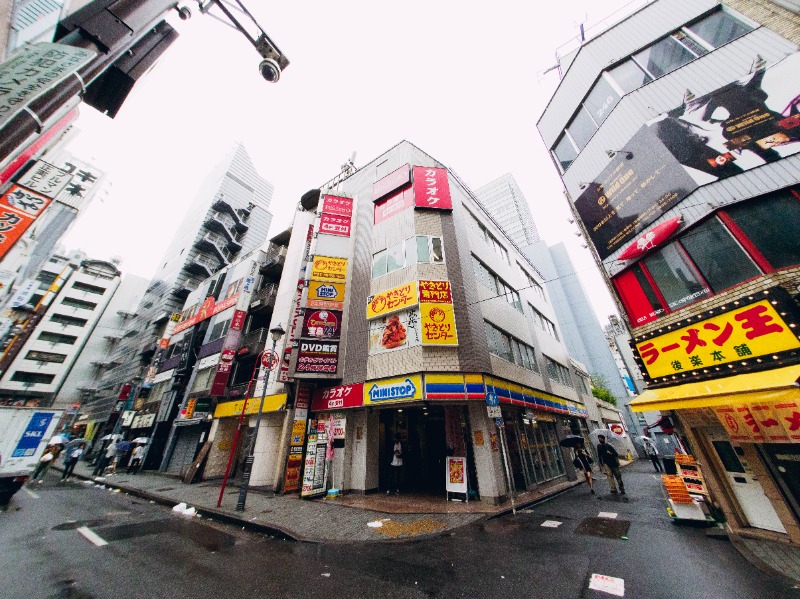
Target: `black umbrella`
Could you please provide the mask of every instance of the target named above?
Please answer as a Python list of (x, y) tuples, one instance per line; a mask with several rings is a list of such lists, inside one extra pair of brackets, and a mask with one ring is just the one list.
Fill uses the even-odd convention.
[(574, 448), (584, 445), (585, 441), (583, 437), (576, 435), (568, 435), (560, 440), (559, 445), (563, 447)]

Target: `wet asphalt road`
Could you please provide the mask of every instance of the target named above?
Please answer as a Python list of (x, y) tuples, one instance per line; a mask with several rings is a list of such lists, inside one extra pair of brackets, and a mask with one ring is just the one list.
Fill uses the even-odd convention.
[[(799, 592), (753, 568), (727, 541), (708, 538), (704, 530), (673, 525), (666, 516), (660, 485), (648, 463), (637, 463), (623, 471), (629, 495), (623, 497), (609, 495), (604, 480), (597, 483), (598, 496), (591, 496), (584, 485), (528, 510), (457, 530), (442, 537), (403, 542), (316, 545), (274, 539), (215, 522), (177, 517), (169, 509), (120, 493), (114, 493), (78, 482), (59, 485), (54, 473), (45, 483), (17, 493), (8, 511), (0, 514), (0, 597), (18, 599), (78, 598), (82, 599), (246, 597), (400, 597), (609, 598), (615, 596), (588, 588), (593, 573), (624, 579), (625, 597), (640, 598), (778, 599), (800, 597)], [(616, 513), (616, 518), (595, 520), (599, 512)], [(555, 529), (541, 526), (545, 521), (561, 522)]]

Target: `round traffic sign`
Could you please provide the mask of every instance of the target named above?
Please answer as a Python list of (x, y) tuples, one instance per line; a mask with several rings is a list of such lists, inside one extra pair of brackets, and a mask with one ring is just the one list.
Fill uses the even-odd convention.
[(261, 360), (262, 366), (270, 370), (270, 371), (274, 370), (277, 365), (278, 361), (277, 355), (270, 350), (264, 352)]

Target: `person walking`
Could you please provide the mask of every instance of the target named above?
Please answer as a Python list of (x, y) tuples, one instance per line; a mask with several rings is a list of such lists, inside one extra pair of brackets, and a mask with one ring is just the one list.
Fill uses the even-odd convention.
[(626, 494), (620, 471), (619, 455), (614, 447), (607, 443), (605, 435), (599, 435), (598, 438), (597, 454), (602, 468), (607, 477), (612, 494), (617, 494), (617, 482), (619, 485), (619, 492), (624, 495)]
[(86, 444), (82, 442), (78, 446), (71, 449), (67, 449), (65, 453), (67, 454), (64, 460), (64, 470), (61, 479), (63, 481), (67, 480), (71, 475), (77, 463), (83, 455)]
[(573, 463), (576, 469), (581, 470), (584, 474), (588, 485), (590, 489), (591, 494), (596, 494), (593, 488), (592, 467), (593, 460), (583, 445), (579, 445), (575, 450), (575, 456)]
[(126, 471), (127, 474), (137, 474), (141, 467), (141, 463), (144, 456), (144, 445), (137, 444), (133, 450)]
[(36, 481), (43, 483), (43, 478), (49, 468), (55, 460), (59, 457), (61, 450), (61, 445), (52, 445), (47, 447), (45, 451), (39, 460), (30, 480), (31, 482)]
[(649, 441), (644, 441), (643, 445), (646, 453), (651, 460), (657, 472), (663, 472), (664, 470), (660, 460), (659, 454), (657, 448), (653, 442)]
[(403, 462), (403, 452), (400, 432), (395, 435), (395, 440), (392, 452), (392, 460), (390, 464), (390, 475), (389, 488), (387, 488), (387, 494), (391, 493), (391, 487), (394, 487), (396, 494), (400, 494), (400, 484)]
[(93, 471), (93, 475), (98, 476), (102, 476), (106, 468), (113, 459), (115, 459), (117, 451), (117, 446), (116, 439), (112, 438), (112, 440), (98, 459), (97, 463)]

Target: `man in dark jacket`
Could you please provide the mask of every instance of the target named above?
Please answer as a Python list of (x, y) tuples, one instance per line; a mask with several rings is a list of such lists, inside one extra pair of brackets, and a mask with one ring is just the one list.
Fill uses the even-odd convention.
[(612, 494), (617, 494), (617, 482), (619, 486), (620, 493), (624, 495), (625, 491), (621, 475), (619, 459), (617, 451), (611, 445), (606, 443), (606, 437), (599, 434), (598, 439), (597, 454), (602, 468), (607, 477)]

